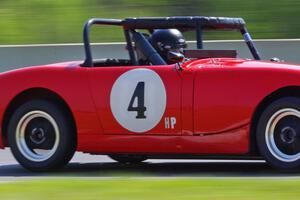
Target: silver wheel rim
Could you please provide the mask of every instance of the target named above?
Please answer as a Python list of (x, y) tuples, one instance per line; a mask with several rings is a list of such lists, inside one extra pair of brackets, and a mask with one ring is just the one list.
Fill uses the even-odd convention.
[[(59, 129), (57, 124), (53, 117), (51, 116), (47, 113), (43, 111), (36, 110), (28, 113), (21, 118), (17, 125), (15, 137), (17, 146), (22, 155), (28, 159), (28, 160), (36, 162), (41, 162), (46, 160), (50, 158), (57, 150), (59, 143), (60, 138), (59, 135)], [(45, 151), (45, 150), (36, 150), (31, 149), (27, 143), (28, 138), (28, 134), (26, 137), (26, 128), (28, 127), (29, 123), (33, 120), (38, 118), (42, 119), (47, 120), (49, 124), (53, 127), (54, 133), (52, 133), (55, 137), (53, 145), (51, 149)], [(38, 128), (34, 128), (32, 131), (41, 130)], [(38, 144), (42, 141), (43, 143), (44, 138), (42, 138), (42, 140), (36, 143)], [(42, 131), (42, 136), (45, 137), (45, 135)]]
[(267, 146), (268, 149), (273, 156), (277, 159), (284, 162), (293, 162), (299, 159), (300, 159), (300, 152), (296, 154), (292, 155), (287, 154), (281, 151), (278, 147), (276, 143), (274, 138), (274, 134), (276, 126), (281, 119), (288, 116), (292, 116), (296, 117), (300, 119), (300, 113), (298, 110), (291, 108), (286, 108), (278, 111), (272, 115), (267, 124), (265, 134), (265, 138)]

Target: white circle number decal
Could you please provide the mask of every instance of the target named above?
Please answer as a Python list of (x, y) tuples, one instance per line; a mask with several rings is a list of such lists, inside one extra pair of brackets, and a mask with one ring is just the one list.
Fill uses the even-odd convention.
[(155, 127), (161, 119), (165, 111), (166, 105), (166, 93), (164, 84), (159, 75), (155, 71), (148, 69), (134, 69), (126, 72), (119, 77), (115, 82), (112, 89), (110, 96), (110, 105), (112, 113), (115, 118), (121, 126), (130, 131), (140, 133), (148, 131)]

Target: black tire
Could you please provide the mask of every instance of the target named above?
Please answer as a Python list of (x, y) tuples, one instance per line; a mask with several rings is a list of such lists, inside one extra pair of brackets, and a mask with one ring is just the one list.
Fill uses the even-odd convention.
[(110, 158), (118, 162), (125, 164), (135, 164), (140, 163), (148, 159), (146, 158), (148, 157), (141, 155), (136, 155), (120, 154), (116, 154), (114, 155), (109, 155)]
[(257, 142), (258, 147), (261, 154), (270, 165), (276, 168), (283, 169), (295, 169), (300, 167), (300, 99), (295, 97), (285, 97), (280, 99), (273, 102), (265, 109), (260, 117), (257, 128), (256, 136)]
[(12, 152), (17, 161), (25, 168), (31, 171), (39, 172), (44, 171), (52, 171), (60, 168), (67, 164), (73, 156), (76, 150), (76, 131), (67, 114), (61, 106), (45, 100), (31, 100), (21, 105), (13, 114), (9, 122), (8, 129), (8, 142)]

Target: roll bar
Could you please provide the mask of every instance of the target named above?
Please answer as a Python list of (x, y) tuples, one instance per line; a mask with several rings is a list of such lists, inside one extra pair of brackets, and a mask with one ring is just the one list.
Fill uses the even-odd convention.
[[(202, 49), (203, 45), (202, 34), (203, 30), (211, 29), (216, 30), (239, 30), (243, 36), (244, 39), (253, 56), (255, 60), (260, 60), (259, 54), (252, 40), (250, 35), (245, 26), (245, 21), (241, 18), (212, 17), (196, 16), (189, 17), (153, 17), (131, 18), (127, 18), (123, 20), (117, 19), (95, 18), (88, 20), (84, 27), (83, 34), (84, 45), (86, 57), (83, 66), (93, 67), (93, 62), (91, 49), (90, 44), (89, 35), (90, 29), (92, 25), (114, 25), (123, 27), (125, 36), (130, 59), (133, 65), (139, 65), (132, 45), (132, 35), (136, 35), (135, 33), (135, 29), (146, 29), (151, 31), (155, 29), (165, 29), (174, 28), (182, 30), (180, 31), (196, 30), (197, 46), (198, 49)], [(155, 54), (156, 60), (160, 60), (156, 55), (151, 48), (151, 51), (143, 50), (147, 52), (151, 52)], [(146, 48), (147, 44), (142, 46)]]

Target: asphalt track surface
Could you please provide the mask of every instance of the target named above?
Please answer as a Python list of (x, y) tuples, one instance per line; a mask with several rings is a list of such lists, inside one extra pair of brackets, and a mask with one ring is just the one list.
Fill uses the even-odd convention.
[(117, 163), (105, 156), (92, 155), (80, 153), (76, 153), (74, 157), (68, 165), (59, 171), (47, 173), (37, 173), (29, 172), (17, 163), (8, 149), (4, 150), (0, 150), (0, 182), (23, 180), (45, 178), (93, 178), (100, 179), (124, 177), (151, 178), (151, 177), (168, 178), (248, 178), (271, 178), (280, 179), (285, 178), (300, 179), (300, 170), (286, 171), (271, 168), (263, 161), (254, 161), (232, 160), (230, 161), (218, 160), (148, 160), (143, 163), (131, 165)]

